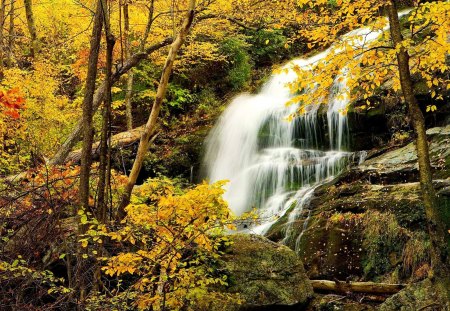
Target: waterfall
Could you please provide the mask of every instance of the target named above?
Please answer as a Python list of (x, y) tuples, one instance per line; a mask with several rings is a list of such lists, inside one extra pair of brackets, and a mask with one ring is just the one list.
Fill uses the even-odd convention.
[[(284, 242), (291, 238), (292, 224), (301, 217), (305, 217), (304, 228), (306, 228), (310, 212), (305, 210), (317, 186), (339, 174), (355, 154), (346, 151), (349, 140), (347, 117), (342, 111), (351, 103), (346, 91), (347, 69), (344, 65), (340, 73), (335, 79), (328, 99), (318, 99), (317, 104), (308, 106), (307, 111), (290, 122), (285, 119), (296, 111), (296, 105), (286, 105), (292, 95), (287, 84), (296, 80), (296, 75), (293, 69), (295, 65), (304, 70), (311, 70), (315, 63), (325, 58), (331, 52), (331, 48), (306, 59), (295, 59), (284, 66), (280, 73), (274, 74), (257, 94), (242, 94), (233, 99), (207, 138), (207, 147), (205, 161), (208, 177), (211, 182), (219, 180), (229, 180), (224, 197), (228, 202), (231, 209), (238, 215), (256, 208), (262, 223), (247, 229), (252, 232), (263, 234), (281, 217), (289, 212)], [(349, 32), (343, 38), (350, 38), (355, 49), (379, 38), (383, 31), (374, 31), (368, 27)], [(320, 118), (318, 111), (322, 103), (327, 105), (326, 118)], [(314, 98), (314, 85), (308, 91)], [(296, 245), (301, 241), (302, 233), (296, 239)], [(323, 131), (324, 123), (328, 129), (328, 135)]]
[(293, 223), (302, 213), (308, 197), (312, 196), (312, 189), (318, 184), (338, 174), (344, 166), (352, 153), (343, 151), (348, 134), (346, 116), (339, 111), (348, 104), (348, 98), (341, 96), (337, 99), (345, 85), (336, 79), (335, 88), (328, 102), (327, 122), (329, 129), (329, 147), (325, 146), (325, 134), (321, 129), (318, 114), (319, 104), (309, 106), (307, 112), (288, 122), (287, 117), (296, 112), (296, 105), (285, 106), (292, 95), (287, 84), (297, 78), (292, 66), (305, 68), (325, 57), (328, 50), (311, 58), (295, 60), (287, 64), (282, 72), (271, 77), (258, 94), (242, 94), (235, 98), (223, 114), (207, 140), (207, 150), (205, 158), (209, 179), (213, 181), (222, 180), (229, 180), (224, 197), (233, 211), (239, 215), (257, 207), (262, 224), (249, 230), (263, 235), (277, 219), (285, 214), (289, 209), (293, 209), (289, 216), (289, 222)]

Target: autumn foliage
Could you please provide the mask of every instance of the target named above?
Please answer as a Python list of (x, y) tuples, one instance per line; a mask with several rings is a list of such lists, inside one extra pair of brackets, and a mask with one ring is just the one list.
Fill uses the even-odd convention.
[(3, 113), (8, 116), (9, 116), (14, 119), (18, 119), (21, 115), (19, 113), (20, 109), (24, 109), (24, 105), (25, 101), (23, 97), (20, 94), (18, 89), (10, 89), (12, 90), (4, 91), (0, 91), (0, 104), (4, 109)]

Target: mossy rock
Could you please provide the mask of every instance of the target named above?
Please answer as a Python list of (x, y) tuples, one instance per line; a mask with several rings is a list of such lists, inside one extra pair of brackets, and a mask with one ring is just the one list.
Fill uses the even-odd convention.
[(428, 278), (426, 280), (410, 285), (395, 295), (387, 299), (379, 308), (380, 311), (397, 311), (395, 310), (403, 311), (418, 310), (441, 311), (449, 311), (449, 299), (446, 286), (442, 284), (431, 282)]
[(220, 264), (221, 268), (228, 276), (229, 283), (226, 291), (233, 294), (238, 293), (245, 302), (239, 306), (227, 306), (225, 310), (297, 310), (302, 306), (306, 305), (314, 293), (304, 270), (303, 264), (295, 252), (285, 246), (272, 242), (262, 236), (238, 234), (231, 236), (232, 244), (227, 250)]
[(376, 309), (373, 305), (357, 302), (351, 299), (353, 297), (346, 298), (340, 295), (331, 294), (325, 295), (316, 294), (314, 299), (307, 310), (322, 311), (372, 311)]
[(330, 221), (332, 213), (322, 213), (312, 218), (301, 239), (298, 241), (296, 246), (298, 254), (304, 263), (307, 273), (310, 278), (331, 279), (344, 279), (349, 276), (361, 275), (362, 271), (362, 267), (361, 260), (362, 256), (360, 228), (350, 227), (346, 221)]

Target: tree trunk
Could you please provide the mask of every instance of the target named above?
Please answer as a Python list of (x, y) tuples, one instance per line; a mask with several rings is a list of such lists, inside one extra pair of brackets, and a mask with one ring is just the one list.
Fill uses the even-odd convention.
[[(423, 114), (421, 111), (413, 90), (413, 83), (411, 77), (409, 62), (409, 55), (406, 49), (401, 48), (397, 54), (397, 59), (399, 70), (401, 88), (408, 108), (415, 134), (415, 142), (418, 159), (420, 180), (422, 195), (426, 214), (428, 230), (432, 245), (431, 252), (432, 267), (437, 276), (443, 272), (443, 263), (445, 251), (441, 251), (441, 248), (445, 250), (446, 244), (444, 228), (435, 200), (435, 193), (432, 182), (432, 171), (430, 162), (428, 141), (427, 140), (425, 122)], [(391, 1), (387, 8), (390, 26), (391, 37), (394, 46), (398, 46), (403, 40), (398, 14), (395, 1)]]
[(8, 67), (12, 67), (13, 63), (13, 52), (15, 37), (15, 31), (14, 22), (15, 14), (15, 10), (14, 3), (15, 5), (15, 0), (11, 0), (10, 3), (9, 19), (8, 44), (7, 65)]
[[(127, 129), (130, 130), (133, 128), (132, 103), (132, 94), (134, 74), (132, 69), (128, 75), (126, 87), (125, 101), (126, 113), (126, 117)], [(125, 54), (126, 60), (131, 54), (130, 30), (129, 13), (129, 8), (128, 3), (126, 0), (123, 5), (124, 27)]]
[[(96, 211), (98, 220), (102, 223), (106, 223), (107, 207), (107, 190), (109, 186), (109, 176), (110, 172), (108, 171), (110, 160), (110, 149), (111, 147), (109, 143), (110, 136), (111, 106), (112, 99), (111, 95), (113, 51), (115, 43), (115, 38), (112, 33), (110, 28), (109, 13), (106, 13), (106, 9), (105, 9), (103, 13), (105, 17), (105, 24), (104, 22), (107, 43), (106, 66), (106, 75), (105, 79), (106, 85), (106, 92), (103, 110), (103, 122), (101, 134), (99, 172), (97, 209)], [(106, 4), (104, 0), (103, 1), (103, 7), (106, 8)]]
[(30, 53), (33, 58), (35, 57), (36, 53), (38, 53), (38, 45), (37, 34), (35, 25), (35, 21), (33, 11), (32, 4), (32, 0), (24, 0), (25, 9), (26, 13), (27, 24), (31, 40)]
[[(92, 124), (93, 110), (93, 102), (97, 72), (98, 60), (103, 22), (104, 17), (101, 0), (97, 0), (96, 9), (94, 17), (94, 23), (91, 35), (87, 77), (85, 87), (85, 92), (83, 100), (83, 108), (82, 121), (83, 137), (81, 163), (80, 172), (79, 199), (81, 207), (86, 214), (89, 210), (89, 193), (91, 161), (91, 151), (93, 139), (93, 128)], [(76, 282), (79, 288), (79, 298), (78, 309), (82, 310), (87, 294), (87, 279), (86, 274), (89, 269), (88, 262), (82, 257), (87, 253), (80, 245), (77, 254)], [(79, 222), (78, 235), (83, 235), (87, 230), (86, 225)]]
[(3, 30), (5, 23), (6, 0), (1, 0), (0, 7), (0, 80), (1, 80), (3, 75), (4, 61), (4, 39)]
[[(133, 130), (132, 102), (133, 91), (134, 77), (134, 73), (132, 69), (128, 76), (126, 87), (125, 103), (126, 111), (127, 130)], [(124, 20), (125, 42), (125, 58), (128, 58), (131, 54), (130, 26), (129, 23), (129, 11), (128, 2), (125, 1), (123, 9)], [(139, 48), (139, 52), (143, 52), (145, 47), (145, 42), (147, 41), (153, 21), (154, 5), (154, 0), (152, 0), (149, 7), (149, 11), (148, 18), (145, 31), (140, 44)]]
[(394, 294), (405, 288), (405, 284), (389, 284), (385, 283), (363, 282), (347, 282), (341, 281), (319, 280), (311, 280), (310, 282), (314, 290), (331, 291), (339, 293), (355, 292), (373, 294)]
[(157, 91), (150, 116), (145, 126), (144, 132), (142, 135), (134, 163), (121, 202), (118, 213), (118, 218), (121, 219), (125, 216), (125, 208), (129, 203), (132, 191), (141, 169), (144, 158), (149, 146), (149, 141), (151, 136), (154, 132), (163, 100), (167, 91), (167, 87), (175, 59), (180, 48), (184, 42), (193, 22), (195, 11), (195, 0), (190, 0), (186, 18), (184, 20), (180, 31), (173, 43), (168, 54), (161, 76), (160, 82)]
[[(140, 63), (143, 59), (147, 59), (150, 54), (172, 43), (174, 39), (170, 38), (166, 38), (160, 42), (153, 45), (148, 48), (143, 52), (134, 54), (120, 66), (117, 69), (112, 76), (112, 85), (118, 81), (121, 76)], [(49, 165), (59, 165), (63, 164), (72, 149), (81, 138), (82, 132), (83, 122), (81, 119), (74, 127), (70, 135), (59, 149), (55, 156), (49, 161)], [(96, 111), (104, 99), (106, 91), (106, 81), (103, 81), (102, 83), (95, 92), (93, 99), (93, 113)]]
[(88, 69), (85, 88), (85, 92), (82, 106), (83, 108), (82, 120), (83, 136), (82, 153), (81, 160), (79, 197), (81, 206), (87, 211), (89, 207), (89, 183), (93, 137), (93, 128), (92, 124), (93, 112), (93, 103), (96, 79), (97, 75), (97, 67), (100, 45), (103, 20), (103, 13), (101, 0), (97, 1), (97, 7), (94, 18), (94, 24), (91, 37), (88, 65)]
[(150, 3), (146, 28), (144, 34), (144, 35), (141, 40), (139, 49), (141, 53), (143, 50), (144, 52), (145, 45), (150, 33), (151, 28), (154, 20), (154, 1), (156, 0), (151, 0)]

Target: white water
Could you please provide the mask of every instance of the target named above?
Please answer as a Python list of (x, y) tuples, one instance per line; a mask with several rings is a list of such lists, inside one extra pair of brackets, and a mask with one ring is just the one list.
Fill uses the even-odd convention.
[[(354, 154), (344, 151), (348, 141), (348, 133), (347, 116), (341, 112), (350, 104), (347, 88), (347, 69), (343, 66), (340, 75), (336, 78), (328, 99), (309, 106), (306, 113), (289, 122), (285, 119), (296, 111), (297, 105), (285, 106), (292, 95), (287, 84), (296, 80), (296, 75), (292, 69), (295, 65), (305, 70), (313, 70), (314, 64), (323, 59), (331, 52), (331, 48), (308, 59), (297, 59), (288, 63), (280, 73), (272, 76), (258, 94), (243, 94), (236, 97), (225, 111), (207, 139), (207, 150), (205, 160), (208, 176), (211, 182), (219, 180), (229, 180), (224, 198), (228, 201), (230, 208), (238, 215), (257, 207), (262, 224), (249, 228), (252, 232), (263, 234), (281, 217), (289, 211), (286, 233), (284, 241), (288, 240), (293, 232), (292, 224), (303, 215), (316, 187), (323, 182), (332, 178), (342, 171)], [(379, 38), (383, 31), (373, 31), (369, 28), (363, 28), (350, 32), (342, 38), (352, 39), (355, 50)], [(324, 135), (318, 116), (318, 109), (322, 103), (327, 105), (328, 148), (324, 148)], [(296, 238), (296, 244), (300, 243), (303, 233)], [(314, 85), (308, 91), (314, 98)], [(306, 217), (305, 228), (310, 217)]]

